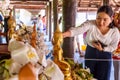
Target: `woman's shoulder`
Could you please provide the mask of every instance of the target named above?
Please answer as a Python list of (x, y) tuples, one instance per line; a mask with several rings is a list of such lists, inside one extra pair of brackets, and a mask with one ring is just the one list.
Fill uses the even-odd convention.
[(113, 27), (110, 31), (112, 33), (117, 36), (119, 35), (120, 36), (119, 33), (120, 35), (120, 32), (117, 27)]
[(78, 27), (82, 27), (86, 30), (90, 30), (89, 31), (94, 29), (96, 26), (95, 20), (88, 20), (84, 22)]
[(83, 23), (86, 24), (95, 25), (96, 23), (96, 21), (94, 20), (87, 20)]
[(115, 31), (118, 31), (119, 33), (119, 29), (117, 27), (113, 27), (114, 32)]
[(120, 33), (120, 28), (115, 26), (113, 27), (116, 31), (117, 29)]

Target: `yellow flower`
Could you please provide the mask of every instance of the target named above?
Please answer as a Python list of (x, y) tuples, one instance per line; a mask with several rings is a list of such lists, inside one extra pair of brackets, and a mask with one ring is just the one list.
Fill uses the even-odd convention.
[(35, 57), (36, 56), (35, 53), (34, 53), (30, 51), (29, 51), (27, 55), (29, 59), (31, 59)]

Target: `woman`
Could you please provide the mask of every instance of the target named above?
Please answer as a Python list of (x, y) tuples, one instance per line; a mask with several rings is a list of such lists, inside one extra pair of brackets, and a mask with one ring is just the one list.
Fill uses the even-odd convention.
[(111, 7), (106, 5), (105, 6), (101, 6), (98, 10), (97, 13), (96, 20), (92, 20), (84, 22), (83, 24), (78, 27), (73, 28), (63, 33), (63, 37), (65, 38), (66, 37), (72, 37), (77, 35), (82, 34), (85, 32), (87, 32), (86, 37), (87, 46), (85, 54), (85, 66), (89, 68), (90, 68), (91, 72), (96, 79), (101, 80), (110, 80), (111, 65), (112, 53), (117, 47), (119, 40), (119, 30), (113, 25), (113, 21), (112, 19), (113, 15), (113, 11)]

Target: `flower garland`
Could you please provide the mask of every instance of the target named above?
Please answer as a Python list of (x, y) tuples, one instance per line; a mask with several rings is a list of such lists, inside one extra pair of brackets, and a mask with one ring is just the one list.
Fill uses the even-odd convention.
[(120, 30), (120, 10), (119, 12), (115, 12), (113, 18), (114, 18), (114, 22), (117, 28)]

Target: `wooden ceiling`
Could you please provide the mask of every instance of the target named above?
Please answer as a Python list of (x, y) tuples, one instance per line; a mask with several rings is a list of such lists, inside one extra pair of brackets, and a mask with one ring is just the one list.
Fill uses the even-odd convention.
[(25, 9), (32, 13), (33, 14), (38, 14), (41, 9), (45, 9), (48, 1), (50, 0), (10, 0), (10, 4), (14, 6), (15, 9)]
[(15, 8), (19, 8), (30, 9), (44, 9), (47, 4), (48, 0), (33, 0), (35, 1), (31, 0), (10, 0), (10, 4), (14, 5)]
[(78, 11), (84, 11), (88, 10), (92, 11), (96, 10), (99, 6), (101, 6), (103, 2), (101, 1), (103, 0), (78, 0)]
[[(42, 9), (46, 9), (47, 3), (51, 1), (54, 1), (52, 0), (10, 0), (10, 4), (12, 4), (13, 5), (15, 9), (26, 9), (32, 13), (38, 13), (38, 11)], [(78, 11), (85, 11), (89, 10), (92, 11), (93, 9), (93, 11), (97, 9), (97, 8), (103, 4), (103, 0), (77, 0), (77, 4), (78, 8), (77, 6)], [(116, 5), (114, 4), (113, 4), (115, 0), (109, 0), (111, 5), (114, 6)], [(62, 0), (57, 0), (60, 2), (57, 2), (61, 4), (58, 4), (60, 8), (61, 6)]]

